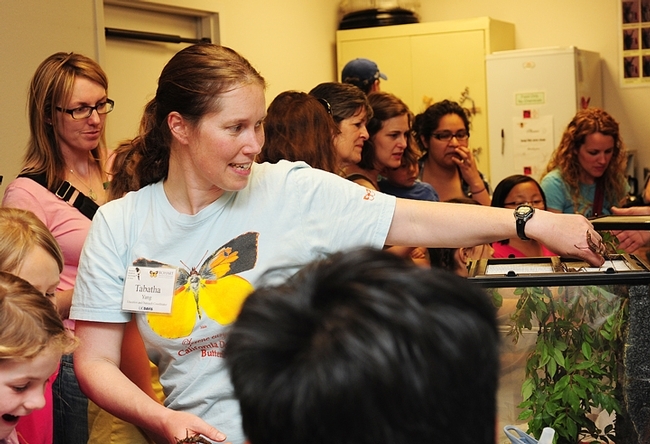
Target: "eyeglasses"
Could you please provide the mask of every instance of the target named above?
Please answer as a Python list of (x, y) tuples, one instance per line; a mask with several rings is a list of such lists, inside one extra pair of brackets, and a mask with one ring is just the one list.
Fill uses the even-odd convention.
[(106, 99), (106, 101), (98, 103), (94, 106), (82, 106), (77, 108), (71, 109), (66, 109), (59, 107), (54, 108), (58, 111), (67, 113), (71, 115), (73, 119), (78, 120), (89, 118), (92, 114), (93, 111), (97, 111), (98, 114), (107, 114), (111, 112), (114, 108), (114, 101), (110, 99)]
[(502, 205), (506, 208), (515, 208), (520, 205), (524, 204), (528, 204), (534, 207), (541, 208), (543, 208), (544, 204), (544, 200), (532, 200), (534, 201), (526, 202), (506, 202)]
[(326, 110), (328, 114), (332, 115), (332, 111), (330, 103), (327, 100), (323, 98), (318, 98), (317, 100), (323, 105)]
[(455, 138), (460, 141), (463, 141), (469, 138), (469, 132), (465, 130), (460, 130), (455, 133), (449, 131), (445, 131), (437, 133), (433, 133), (432, 136), (438, 140), (444, 142), (450, 142), (452, 138), (456, 137)]

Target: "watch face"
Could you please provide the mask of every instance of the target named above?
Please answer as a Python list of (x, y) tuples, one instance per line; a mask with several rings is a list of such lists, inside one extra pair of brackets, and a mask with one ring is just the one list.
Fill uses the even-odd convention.
[(533, 210), (533, 208), (531, 206), (527, 205), (521, 205), (517, 207), (515, 211), (517, 215), (524, 216), (532, 212)]

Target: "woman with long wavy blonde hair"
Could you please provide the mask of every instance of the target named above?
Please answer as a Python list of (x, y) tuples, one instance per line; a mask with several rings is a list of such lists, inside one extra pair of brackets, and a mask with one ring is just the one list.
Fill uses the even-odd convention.
[(625, 174), (627, 159), (626, 150), (620, 136), (618, 124), (615, 119), (602, 109), (590, 108), (578, 112), (567, 126), (560, 143), (547, 166), (547, 170), (540, 183), (546, 195), (548, 210), (560, 213), (578, 213), (587, 216), (595, 216), (603, 214), (611, 214), (611, 207), (620, 204), (625, 197), (628, 189)]

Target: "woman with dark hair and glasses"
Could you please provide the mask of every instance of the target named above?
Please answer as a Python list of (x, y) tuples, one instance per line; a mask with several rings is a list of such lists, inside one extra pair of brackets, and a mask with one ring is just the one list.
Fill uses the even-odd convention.
[(338, 129), (338, 133), (334, 138), (334, 145), (338, 160), (337, 173), (346, 178), (346, 168), (357, 163), (361, 160), (361, 154), (364, 142), (369, 138), (366, 123), (372, 116), (372, 110), (364, 93), (357, 87), (351, 84), (330, 82), (326, 82), (318, 85), (308, 93), (319, 100), (322, 105), (328, 109)]
[(416, 116), (413, 127), (414, 135), (422, 150), (425, 154), (422, 159), (421, 172), (421, 180), (432, 185), (439, 195), (441, 201), (462, 197), (470, 197), (484, 205), (490, 205), (490, 188), (477, 167), (476, 161), (468, 144), (470, 134), (469, 129), (470, 124), (467, 115), (461, 106), (455, 102), (444, 100), (428, 107), (425, 112)]
[(269, 105), (264, 123), (265, 142), (256, 160), (261, 163), (265, 162), (276, 163), (281, 160), (298, 161), (304, 161), (312, 167), (338, 174), (339, 170), (339, 162), (337, 153), (334, 146), (334, 139), (340, 132), (330, 115), (332, 109), (325, 99), (318, 99), (306, 93), (297, 91), (287, 91), (279, 94)]
[[(502, 208), (513, 209), (522, 204), (526, 204), (530, 205), (536, 209), (547, 210), (545, 195), (540, 185), (534, 178), (524, 175), (513, 175), (503, 179), (495, 188), (493, 193), (491, 206)], [(518, 237), (502, 240), (491, 244), (494, 250), (493, 257), (498, 258), (528, 257), (551, 256), (555, 254), (549, 250), (542, 244), (535, 240), (523, 240)]]

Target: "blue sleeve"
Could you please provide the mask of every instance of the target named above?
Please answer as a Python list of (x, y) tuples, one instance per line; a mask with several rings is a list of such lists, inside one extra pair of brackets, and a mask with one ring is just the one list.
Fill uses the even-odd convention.
[[(81, 254), (70, 314), (70, 319), (118, 323), (124, 323), (130, 320), (131, 314), (121, 310), (122, 298), (124, 282), (123, 277), (127, 264), (125, 256), (126, 249), (118, 246), (125, 247), (126, 243), (123, 235), (111, 228), (105, 217), (108, 207), (118, 209), (112, 202), (100, 208), (94, 217)], [(128, 219), (128, 215), (123, 216)]]
[(542, 179), (540, 184), (545, 195), (547, 207), (549, 210), (553, 210), (565, 213), (574, 213), (573, 206), (567, 186), (561, 178), (560, 175), (553, 171), (548, 174)]

